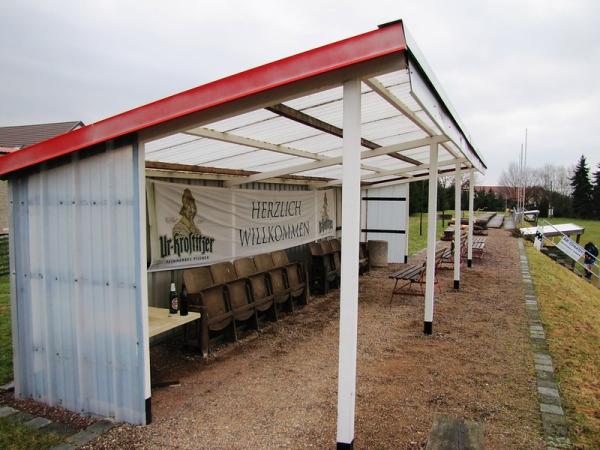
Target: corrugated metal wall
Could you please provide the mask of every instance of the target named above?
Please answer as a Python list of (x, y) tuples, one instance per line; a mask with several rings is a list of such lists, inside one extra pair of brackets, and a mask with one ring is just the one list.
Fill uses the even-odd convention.
[[(168, 307), (168, 301), (171, 276), (171, 271), (166, 271), (162, 272), (154, 272), (148, 273), (148, 291), (149, 305), (164, 308)], [(242, 189), (269, 190), (276, 191), (305, 191), (310, 189), (307, 185), (293, 184), (265, 183), (249, 183), (238, 187)], [(159, 180), (177, 183), (221, 187), (223, 182), (212, 180), (169, 178), (159, 178)], [(300, 260), (308, 264), (307, 255), (307, 245), (302, 245), (287, 249), (288, 257), (292, 260)], [(175, 271), (174, 275), (178, 291), (181, 287), (182, 275), (182, 271)], [(148, 240), (148, 250), (147, 254), (150, 255), (149, 244)]]
[(18, 398), (30, 397), (49, 404), (140, 424), (145, 423), (145, 401), (149, 384), (144, 336), (147, 318), (141, 286), (145, 278), (140, 258), (140, 220), (138, 154), (136, 145), (125, 145), (117, 149), (99, 152), (91, 156), (53, 167), (41, 167), (41, 171), (10, 180), (12, 205), (11, 262), (13, 337), (15, 348), (15, 391)]

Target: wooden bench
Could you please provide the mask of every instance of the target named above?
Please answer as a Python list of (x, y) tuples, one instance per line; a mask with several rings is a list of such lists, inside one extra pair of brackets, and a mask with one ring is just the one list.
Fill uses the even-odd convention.
[(443, 248), (437, 251), (440, 253), (439, 257), (439, 261), (438, 268), (442, 268), (446, 267), (445, 265), (452, 267), (454, 263), (454, 256), (453, 249), (450, 247), (447, 248)]
[[(422, 286), (423, 284), (423, 279), (426, 269), (426, 263), (420, 266), (414, 265), (408, 265), (400, 270), (393, 273), (388, 278), (395, 279), (395, 284), (390, 299), (390, 306), (395, 295), (424, 295)], [(415, 292), (412, 288), (413, 284), (418, 284), (420, 288), (420, 292)], [(397, 284), (404, 282), (401, 286)]]
[(473, 242), (472, 249), (474, 259), (475, 258), (479, 258), (480, 260), (483, 256), (485, 249), (485, 241), (481, 241), (477, 242)]
[[(392, 291), (390, 302), (391, 305), (394, 295), (400, 295), (404, 294), (409, 295), (415, 295), (424, 296), (425, 293), (423, 287), (426, 282), (424, 279), (426, 271), (426, 261), (421, 266), (417, 265), (406, 265), (400, 270), (391, 274), (389, 278), (395, 279), (395, 285)], [(443, 248), (436, 250), (435, 259), (435, 266), (437, 270), (442, 262), (442, 257), (447, 250), (448, 249)], [(437, 285), (439, 294), (441, 292), (437, 279), (437, 275), (434, 275), (434, 285)], [(412, 284), (419, 284), (419, 292), (412, 289)], [(400, 286), (397, 285), (404, 280), (405, 283)]]

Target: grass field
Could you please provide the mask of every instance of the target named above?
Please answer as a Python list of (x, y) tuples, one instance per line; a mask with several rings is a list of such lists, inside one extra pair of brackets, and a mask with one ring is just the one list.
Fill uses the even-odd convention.
[(21, 424), (16, 423), (7, 418), (0, 418), (0, 449), (9, 450), (40, 450), (52, 447), (60, 443), (62, 439), (57, 433), (49, 433), (33, 430)]
[[(37, 449), (45, 449), (53, 446), (59, 443), (61, 439), (57, 434), (38, 432), (19, 424), (15, 423), (8, 418), (0, 418), (0, 449), (14, 450)], [(0, 277), (0, 385), (4, 384), (12, 380), (12, 356), (11, 333), (10, 310), (9, 279), (8, 275), (4, 275)]]
[[(586, 220), (571, 218), (553, 218), (551, 219), (544, 219), (553, 224), (572, 223), (584, 227), (585, 230), (583, 235), (581, 235), (580, 244), (583, 246), (589, 241), (593, 242), (600, 249), (600, 221), (594, 220)], [(584, 275), (584, 270), (581, 265), (577, 265), (574, 271), (580, 275)], [(600, 268), (596, 268), (594, 272), (600, 275)], [(541, 219), (538, 224), (542, 225), (546, 225)], [(558, 242), (558, 238), (554, 238), (555, 242)], [(583, 259), (579, 262), (583, 263)]]
[[(423, 212), (423, 218), (422, 235), (419, 234), (419, 213), (411, 215), (409, 219), (409, 255), (412, 255), (425, 248), (427, 240), (427, 214)], [(436, 233), (436, 239), (439, 239), (443, 230), (442, 221), (438, 219), (436, 225), (437, 230)], [(443, 222), (447, 225), (447, 221)]]
[[(584, 448), (600, 448), (600, 290), (592, 286), (567, 269), (557, 264), (527, 244), (526, 250), (540, 305), (540, 310), (554, 363), (556, 367), (565, 409), (573, 441)], [(582, 225), (582, 221), (575, 222)], [(600, 225), (597, 221), (595, 227)]]
[(10, 310), (9, 279), (8, 275), (0, 276), (0, 386), (12, 380), (12, 356), (11, 333)]
[[(596, 246), (600, 248), (600, 221), (596, 220), (586, 220), (570, 218), (554, 218), (550, 219), (544, 219), (553, 224), (572, 223), (581, 226), (585, 228), (585, 233), (580, 237), (580, 242), (583, 246), (589, 241), (594, 242)], [(540, 221), (540, 224), (544, 223)]]

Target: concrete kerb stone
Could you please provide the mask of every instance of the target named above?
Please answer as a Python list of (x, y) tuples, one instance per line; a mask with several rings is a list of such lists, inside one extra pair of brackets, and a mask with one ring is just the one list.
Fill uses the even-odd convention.
[(97, 438), (107, 431), (118, 425), (118, 424), (109, 420), (101, 420), (78, 432), (69, 426), (59, 422), (53, 422), (46, 418), (36, 416), (9, 406), (4, 406), (0, 405), (0, 417), (5, 417), (16, 423), (20, 423), (31, 429), (47, 433), (54, 433), (62, 436), (66, 441), (50, 449), (53, 450), (71, 450), (76, 449), (88, 443)]
[(568, 430), (561, 402), (559, 389), (554, 376), (554, 366), (551, 357), (548, 352), (548, 346), (545, 336), (544, 328), (538, 313), (538, 304), (533, 280), (529, 271), (528, 263), (522, 239), (518, 239), (518, 243), (522, 278), (524, 290), (524, 300), (528, 318), (530, 341), (531, 346), (534, 352), (534, 364), (536, 372), (536, 379), (539, 405), (546, 443), (548, 449), (571, 448), (571, 444), (567, 436)]
[(57, 446), (52, 447), (50, 450), (75, 450), (77, 447), (75, 445), (67, 443), (64, 443)]
[(82, 430), (70, 436), (66, 439), (66, 442), (74, 445), (78, 447), (88, 443), (94, 439), (98, 438), (99, 434), (90, 431)]
[(39, 429), (44, 427), (53, 422), (43, 417), (35, 417), (29, 421), (24, 423), (24, 425), (30, 428), (35, 429)]
[(26, 412), (20, 411), (15, 414), (7, 417), (12, 421), (13, 421), (17, 423), (24, 423), (29, 421), (33, 419), (35, 416)]
[(7, 417), (11, 415), (15, 414), (19, 412), (18, 410), (8, 406), (3, 406), (1, 407), (0, 408), (0, 417)]
[(86, 432), (87, 431), (100, 435), (111, 429), (116, 426), (116, 423), (106, 420), (102, 420), (86, 428)]

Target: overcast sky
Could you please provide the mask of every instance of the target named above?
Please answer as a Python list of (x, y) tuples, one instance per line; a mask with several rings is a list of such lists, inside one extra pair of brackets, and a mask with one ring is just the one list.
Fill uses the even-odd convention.
[(0, 4), (0, 126), (78, 120), (90, 123), (166, 96), (276, 59), (373, 29), (378, 25), (402, 17), (490, 168), (481, 182), (494, 185), (510, 161), (517, 159), (526, 126), (529, 131), (529, 162), (534, 166), (546, 164), (573, 165), (582, 152), (595, 167), (600, 160), (600, 6), (598, 0), (423, 1), (228, 1), (156, 0), (48, 1), (2, 0)]

